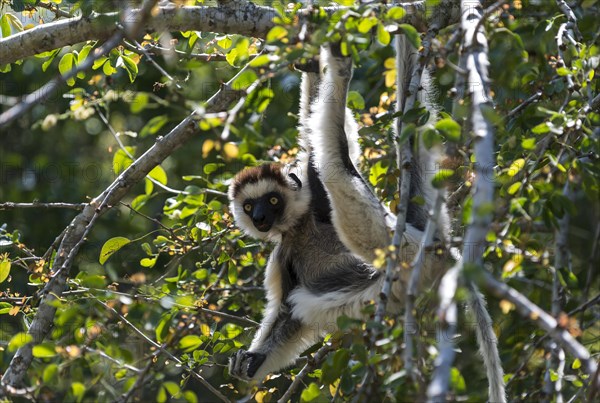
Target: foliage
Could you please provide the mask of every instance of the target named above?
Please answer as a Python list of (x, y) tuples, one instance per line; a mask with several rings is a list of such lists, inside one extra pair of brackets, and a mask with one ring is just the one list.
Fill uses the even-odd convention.
[[(342, 51), (353, 57), (357, 65), (348, 104), (361, 122), (362, 169), (380, 197), (394, 209), (398, 202), (393, 133), (395, 68), (392, 36), (400, 29), (416, 47), (422, 46), (422, 34), (404, 21), (405, 10), (380, 3), (357, 5), (352, 1), (337, 1), (345, 7), (328, 15), (319, 7), (309, 16), (308, 33), (303, 42), (297, 40), (305, 27), (300, 2), (285, 7), (273, 3), (275, 27), (262, 39), (225, 32), (150, 32), (137, 44), (129, 38), (68, 80), (65, 93), (43, 102), (2, 131), (0, 201), (87, 203), (192, 111), (201, 109), (222, 84), (234, 77), (233, 90), (252, 90), (228, 111), (202, 115), (196, 122), (202, 133), (156, 168), (124, 200), (96, 222), (71, 269), (66, 291), (52, 303), (57, 309), (52, 330), (44, 342), (35, 346), (25, 382), (37, 400), (131, 400), (215, 401), (198, 375), (231, 400), (251, 394), (256, 401), (273, 401), (281, 397), (303, 364), (270, 378), (262, 385), (250, 385), (227, 376), (228, 357), (238, 348), (249, 345), (265, 304), (262, 283), (270, 246), (248, 238), (234, 227), (226, 196), (229, 179), (243, 167), (265, 161), (291, 162), (296, 154), (298, 75), (286, 66), (315, 56), (324, 41), (341, 41)], [(483, 112), (497, 130), (496, 204), (489, 207), (493, 220), (484, 259), (492, 272), (549, 312), (555, 303), (548, 298), (556, 271), (560, 285), (558, 320), (597, 357), (599, 353), (598, 299), (582, 308), (598, 291), (600, 194), (600, 111), (592, 101), (600, 92), (598, 78), (600, 1), (579, 0), (574, 7), (579, 35), (570, 41), (556, 41), (567, 18), (553, 1), (514, 0), (489, 16), (486, 25), (495, 106)], [(329, 337), (336, 350), (311, 372), (293, 398), (301, 401), (348, 400), (355, 397), (369, 365), (377, 371), (372, 400), (416, 400), (422, 397), (437, 355), (434, 290), (422, 293), (417, 302), (419, 356), (417, 380), (404, 370), (402, 343), (407, 330), (398, 318), (388, 318), (382, 338), (370, 347), (367, 335), (380, 324), (339, 317), (339, 330)], [(26, 329), (37, 310), (41, 291), (50, 278), (57, 238), (78, 212), (71, 209), (13, 208), (4, 205), (0, 210), (0, 374), (6, 370), (17, 348), (31, 341)], [(447, 185), (457, 238), (473, 214), (468, 193), (474, 161), (468, 122), (468, 103), (453, 95), (459, 50), (449, 41), (457, 26), (446, 27), (437, 35), (432, 68), (440, 91), (434, 95), (443, 112), (441, 119), (422, 134), (427, 145), (445, 142), (451, 154), (444, 169), (426, 173), (437, 187)], [(582, 392), (587, 379), (575, 357), (567, 356), (563, 375), (546, 358), (556, 348), (545, 333), (517, 315), (510, 301), (489, 299), (512, 401), (530, 401), (544, 398), (545, 374), (564, 377), (563, 393), (570, 397)], [(101, 41), (88, 41), (1, 66), (4, 111), (60, 73), (65, 74), (93, 55)], [(120, 11), (120, 2), (1, 0), (0, 26), (3, 39), (63, 16)], [(472, 334), (460, 335), (460, 351), (451, 374), (452, 398), (479, 402), (486, 398), (486, 383)], [(568, 258), (564, 265), (555, 266), (556, 242), (564, 217), (570, 217)], [(426, 109), (418, 107), (403, 116), (407, 136), (428, 123)], [(175, 1), (177, 6), (213, 2)]]

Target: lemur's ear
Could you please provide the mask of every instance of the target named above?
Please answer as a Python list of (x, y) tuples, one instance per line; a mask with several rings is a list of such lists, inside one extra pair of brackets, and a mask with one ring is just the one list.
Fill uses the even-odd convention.
[(302, 187), (302, 183), (301, 181), (295, 173), (292, 173), (288, 174), (289, 179), (290, 178), (296, 183), (297, 187), (298, 188), (294, 190), (300, 190)]

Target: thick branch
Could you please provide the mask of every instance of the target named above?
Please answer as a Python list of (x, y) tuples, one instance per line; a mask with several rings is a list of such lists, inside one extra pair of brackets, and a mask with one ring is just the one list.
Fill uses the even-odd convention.
[[(230, 2), (219, 7), (201, 6), (177, 7), (171, 5), (157, 8), (152, 20), (145, 23), (143, 29), (148, 32), (177, 31), (189, 31), (216, 32), (262, 38), (275, 26), (273, 19), (277, 14), (274, 8), (255, 5), (251, 2)], [(118, 13), (107, 13), (63, 20), (40, 25), (0, 40), (0, 61), (4, 64), (14, 62), (32, 55), (91, 40), (105, 41), (117, 31)], [(427, 14), (422, 0), (414, 3), (403, 3), (399, 5), (407, 11), (406, 22), (423, 27)], [(445, 12), (443, 8), (437, 8), (441, 11), (429, 13), (446, 22), (444, 26), (449, 24), (454, 14)], [(127, 19), (133, 22), (139, 18), (139, 10), (130, 10)], [(300, 18), (305, 18), (312, 12), (309, 8), (299, 12)], [(340, 7), (330, 7), (325, 10), (332, 13)]]
[[(483, 25), (480, 21), (484, 16), (480, 5), (468, 0), (461, 0), (461, 27), (463, 31), (462, 51), (464, 52), (465, 66), (468, 75), (466, 81), (470, 85), (471, 104), (470, 119), (473, 132), (475, 157), (477, 162), (474, 166), (475, 174), (472, 215), (472, 221), (467, 228), (463, 245), (462, 258), (444, 277), (440, 286), (441, 303), (440, 307), (442, 322), (447, 328), (443, 335), (443, 341), (451, 341), (454, 337), (456, 314), (456, 305), (454, 298), (458, 277), (465, 265), (480, 265), (485, 244), (485, 240), (492, 218), (489, 206), (493, 205), (494, 189), (493, 168), (495, 164), (494, 155), (494, 128), (484, 117), (484, 109), (489, 108), (490, 95), (487, 68), (488, 64), (487, 51), (487, 39), (483, 31)], [(440, 355), (436, 363), (436, 370), (427, 392), (430, 401), (438, 401), (444, 399), (448, 389), (451, 368), (454, 355), (452, 342), (440, 344)], [(492, 390), (494, 380), (490, 378), (490, 395)]]

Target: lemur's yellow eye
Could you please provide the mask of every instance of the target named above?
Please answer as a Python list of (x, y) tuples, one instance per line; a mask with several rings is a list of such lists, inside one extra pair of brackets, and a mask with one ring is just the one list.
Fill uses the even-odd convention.
[(278, 198), (273, 196), (273, 197), (270, 198), (270, 203), (273, 205), (277, 205), (279, 201), (279, 199)]
[(250, 212), (252, 209), (252, 205), (250, 203), (246, 203), (245, 205), (244, 203), (244, 209), (246, 212)]

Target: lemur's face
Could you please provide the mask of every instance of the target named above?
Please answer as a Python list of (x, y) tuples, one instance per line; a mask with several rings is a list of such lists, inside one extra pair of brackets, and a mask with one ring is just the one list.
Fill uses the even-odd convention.
[(269, 164), (242, 170), (233, 180), (229, 189), (230, 206), (237, 225), (251, 236), (262, 239), (275, 240), (297, 223), (299, 218), (307, 212), (310, 201), (310, 194), (308, 189), (302, 189), (302, 184), (295, 174), (284, 175), (284, 167), (274, 164)]
[(250, 217), (254, 226), (261, 232), (267, 232), (272, 228), (274, 223), (280, 220), (285, 207), (285, 202), (282, 196), (279, 192), (273, 191), (265, 194), (257, 198), (249, 198), (243, 201), (243, 205), (244, 213)]

